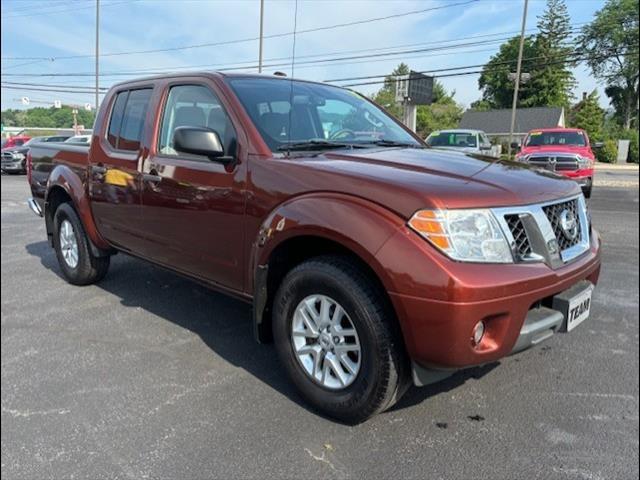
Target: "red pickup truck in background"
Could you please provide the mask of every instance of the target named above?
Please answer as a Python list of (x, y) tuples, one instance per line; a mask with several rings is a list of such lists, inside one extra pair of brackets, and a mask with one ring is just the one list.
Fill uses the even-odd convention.
[(592, 226), (583, 194), (573, 181), (518, 163), (432, 149), (382, 109), (356, 92), (318, 83), (258, 75), (199, 73), (147, 78), (115, 85), (105, 97), (97, 115), (90, 146), (38, 143), (31, 147), (27, 163), (32, 195), (28, 206), (45, 220), (46, 231), (64, 277), (72, 284), (85, 285), (101, 281), (109, 268), (110, 256), (119, 251), (150, 261), (252, 304), (255, 337), (262, 342), (273, 342), (286, 372), (303, 396), (321, 412), (349, 423), (362, 421), (394, 404), (410, 384), (423, 385), (442, 379), (459, 369), (493, 362), (544, 341), (557, 332), (567, 332), (588, 318), (593, 290), (600, 272), (600, 241)]
[[(595, 156), (587, 133), (580, 129), (557, 128), (537, 129), (528, 133), (523, 142), (517, 157), (518, 161), (559, 173), (575, 181), (582, 187), (585, 197), (590, 198), (593, 186)], [(602, 145), (598, 143), (593, 145), (593, 148), (598, 148)]]

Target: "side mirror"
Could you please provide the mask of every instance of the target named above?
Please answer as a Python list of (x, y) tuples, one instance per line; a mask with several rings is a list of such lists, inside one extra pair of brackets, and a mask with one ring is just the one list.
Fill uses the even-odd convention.
[(602, 142), (596, 142), (592, 144), (592, 148), (596, 149), (600, 149), (604, 147), (604, 143)]
[(515, 142), (511, 143), (511, 149), (517, 151), (519, 151), (521, 147), (519, 143)]
[(209, 159), (226, 163), (230, 161), (232, 157), (225, 157), (223, 145), (217, 132), (211, 129), (204, 127), (193, 127), (186, 126), (175, 128), (173, 136), (173, 146), (176, 151), (186, 153), (207, 156)]

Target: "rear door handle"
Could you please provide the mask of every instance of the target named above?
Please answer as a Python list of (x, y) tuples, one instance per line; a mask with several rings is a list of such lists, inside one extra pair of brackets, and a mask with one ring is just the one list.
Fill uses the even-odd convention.
[(157, 183), (161, 181), (163, 177), (159, 175), (151, 173), (146, 173), (142, 175), (143, 180), (148, 182)]

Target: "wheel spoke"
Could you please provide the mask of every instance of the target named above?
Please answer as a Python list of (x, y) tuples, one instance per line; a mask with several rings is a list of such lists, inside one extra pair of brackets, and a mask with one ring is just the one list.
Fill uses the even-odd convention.
[(357, 366), (346, 354), (342, 353), (343, 354), (338, 354), (338, 357), (340, 362), (346, 369), (351, 375), (355, 375), (357, 372)]
[(327, 325), (329, 325), (331, 320), (329, 315), (332, 302), (326, 297), (322, 297), (320, 304), (320, 311), (318, 324), (319, 330), (323, 330)]
[(335, 374), (342, 386), (346, 386), (348, 378), (346, 373), (335, 356), (325, 358), (325, 362), (328, 361), (331, 369)]
[(350, 344), (344, 343), (340, 343), (336, 345), (334, 349), (337, 354), (345, 354), (352, 351), (359, 351), (360, 347), (356, 344), (348, 343)]
[(351, 336), (356, 336), (356, 330), (352, 328), (348, 328), (344, 329), (340, 328), (334, 328), (333, 331), (334, 334), (344, 337)]
[(340, 325), (343, 317), (344, 315), (344, 311), (340, 305), (336, 304), (336, 306), (333, 314), (331, 318), (331, 324), (335, 329), (335, 327)]
[(309, 332), (315, 337), (317, 337), (319, 333), (319, 330), (316, 323), (314, 319), (309, 316), (309, 311), (306, 309), (300, 312), (304, 324)]

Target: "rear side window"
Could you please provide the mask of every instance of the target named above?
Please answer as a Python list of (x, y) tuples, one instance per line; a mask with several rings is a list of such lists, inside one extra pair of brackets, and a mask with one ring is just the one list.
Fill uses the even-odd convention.
[(127, 97), (129, 92), (125, 91), (118, 94), (112, 111), (107, 138), (109, 143), (115, 148), (118, 148), (118, 139)]
[(152, 89), (141, 89), (119, 93), (113, 109), (109, 126), (108, 137), (109, 142), (115, 149), (124, 150), (135, 151), (139, 149), (147, 111), (152, 91)]

